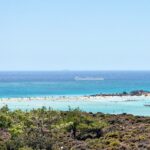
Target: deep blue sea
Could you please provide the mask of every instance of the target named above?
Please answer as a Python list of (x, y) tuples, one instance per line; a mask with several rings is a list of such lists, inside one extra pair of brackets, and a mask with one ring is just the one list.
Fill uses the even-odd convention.
[[(87, 95), (101, 93), (116, 93), (125, 91), (140, 90), (149, 90), (150, 92), (150, 72), (146, 71), (60, 71), (44, 72), (40, 72), (36, 71), (38, 72), (0, 72), (0, 97), (28, 97), (30, 96), (35, 97), (40, 96), (63, 95)], [(90, 77), (94, 78), (99, 77), (104, 78), (104, 80), (98, 81), (76, 81), (75, 78), (76, 76), (81, 77)]]

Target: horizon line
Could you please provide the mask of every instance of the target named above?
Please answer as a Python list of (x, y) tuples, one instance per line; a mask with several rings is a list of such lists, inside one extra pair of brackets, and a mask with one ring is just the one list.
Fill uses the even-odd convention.
[(120, 69), (116, 70), (118, 69), (114, 70), (91, 70), (93, 69), (89, 70), (83, 70), (85, 69), (81, 70), (71, 70), (67, 69), (69, 70), (65, 69), (61, 69), (63, 70), (0, 70), (0, 72), (71, 72), (82, 71), (86, 71), (84, 72), (89, 71), (103, 71), (101, 72), (106, 71), (106, 72), (109, 71), (124, 71), (122, 72), (127, 71), (132, 71), (130, 72), (134, 71), (132, 72), (140, 71), (138, 72), (143, 71), (148, 71), (146, 72), (150, 71), (150, 70), (145, 70), (147, 69), (143, 70), (142, 69), (140, 70), (125, 70), (127, 69), (123, 70), (118, 70)]

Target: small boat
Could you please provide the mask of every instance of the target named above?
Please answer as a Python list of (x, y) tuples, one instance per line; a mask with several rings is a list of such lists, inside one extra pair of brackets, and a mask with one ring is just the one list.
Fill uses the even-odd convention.
[(100, 81), (104, 80), (104, 78), (98, 77), (80, 77), (76, 76), (74, 79), (77, 81)]
[(146, 104), (143, 106), (147, 107), (150, 107), (150, 104)]

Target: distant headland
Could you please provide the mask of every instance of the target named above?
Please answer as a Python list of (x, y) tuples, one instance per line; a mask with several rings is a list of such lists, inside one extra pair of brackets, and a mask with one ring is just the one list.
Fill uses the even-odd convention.
[(146, 96), (150, 96), (150, 91), (139, 90), (135, 90), (130, 92), (125, 92), (125, 91), (121, 93), (118, 93), (106, 94), (101, 93), (103, 94), (100, 93), (100, 94), (89, 95), (94, 97), (95, 96), (143, 96), (141, 95)]

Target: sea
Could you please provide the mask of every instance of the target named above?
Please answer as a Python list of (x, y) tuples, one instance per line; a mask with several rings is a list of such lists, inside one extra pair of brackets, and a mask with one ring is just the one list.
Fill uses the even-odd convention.
[[(79, 107), (82, 111), (93, 112), (116, 113), (114, 114), (123, 113), (129, 113), (137, 115), (143, 115), (150, 116), (150, 107), (145, 107), (145, 104), (148, 105), (150, 104), (150, 99), (142, 99), (137, 101), (119, 102), (121, 101), (116, 102), (108, 101), (101, 102), (97, 101), (90, 102), (84, 101), (78, 101), (75, 99), (71, 101), (38, 101), (36, 97), (57, 96), (80, 96), (84, 95), (85, 96), (102, 93), (115, 93), (128, 92), (136, 90), (141, 90), (150, 91), (150, 71), (68, 71), (36, 71), (32, 72), (28, 71), (17, 72), (19, 71), (11, 72), (0, 72), (0, 98), (16, 98), (31, 97), (35, 97), (35, 99), (31, 102), (10, 102), (7, 100), (6, 104), (12, 109), (21, 109), (26, 110), (35, 108), (39, 108), (43, 106), (50, 107), (54, 109), (61, 110), (66, 110), (70, 107), (75, 108)], [(76, 77), (86, 79), (90, 78), (92, 80), (76, 80)], [(4, 106), (4, 102), (0, 100), (0, 106)], [(93, 80), (97, 78), (101, 78), (104, 80)]]

